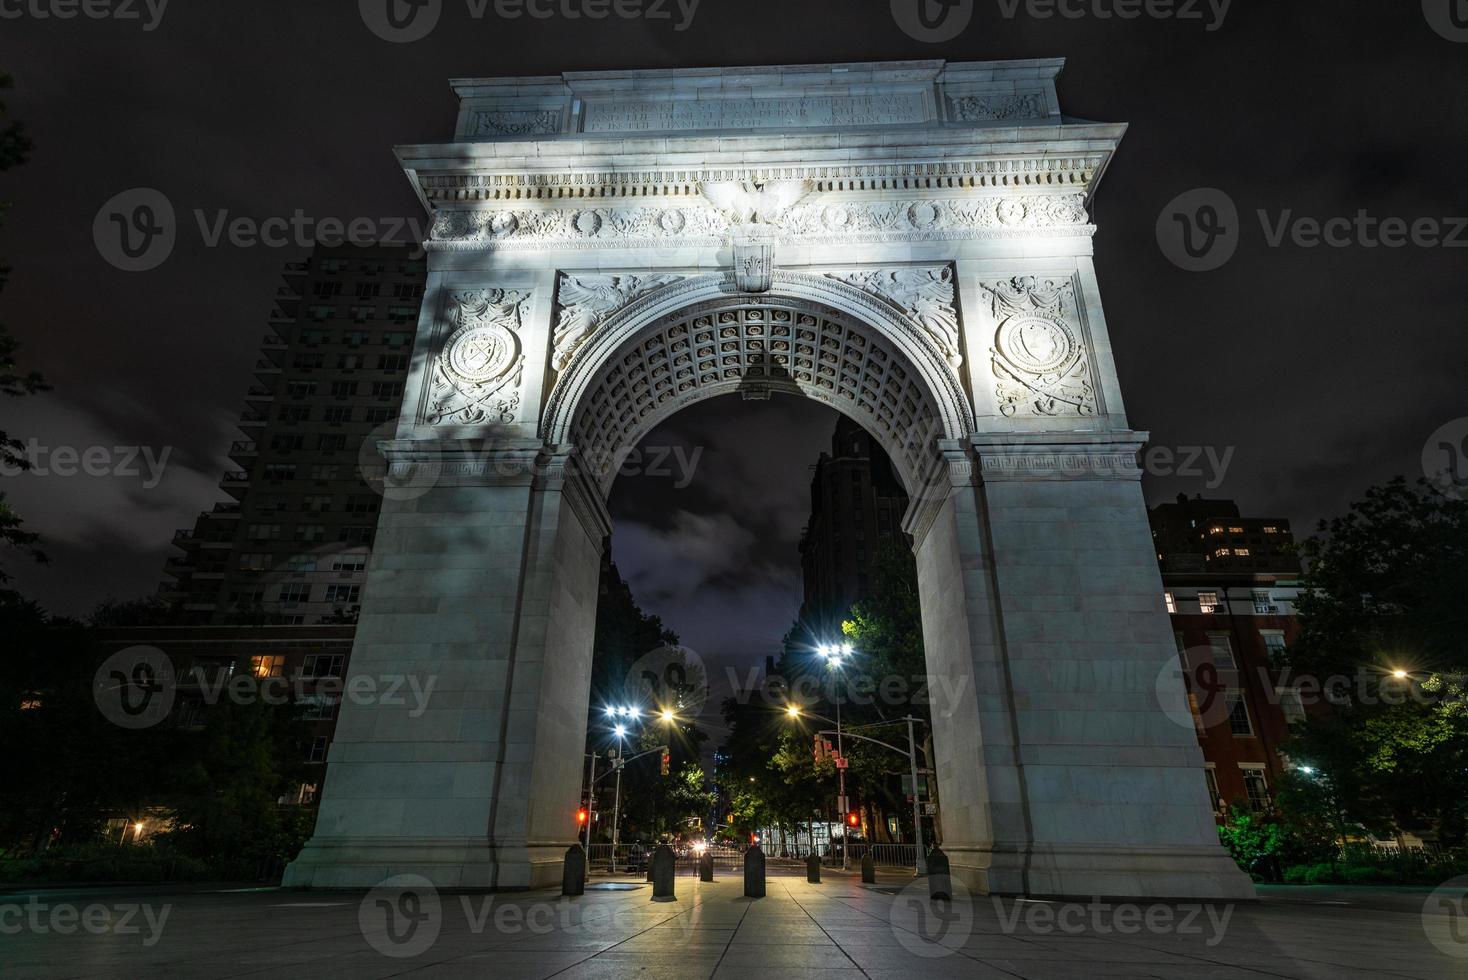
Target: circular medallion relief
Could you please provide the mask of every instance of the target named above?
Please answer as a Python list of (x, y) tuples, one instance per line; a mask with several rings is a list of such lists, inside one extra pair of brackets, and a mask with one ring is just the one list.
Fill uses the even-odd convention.
[(517, 230), (519, 223), (517, 216), (507, 210), (493, 213), (490, 219), (489, 226), (491, 233), (497, 237), (501, 237), (511, 234)]
[(1024, 314), (1009, 318), (1000, 326), (996, 340), (996, 348), (1015, 366), (1036, 374), (1055, 373), (1068, 366), (1078, 353), (1078, 344), (1066, 325), (1057, 319), (1038, 314)]
[(572, 225), (576, 232), (587, 237), (598, 234), (602, 226), (602, 218), (597, 212), (588, 210), (577, 212), (572, 219)]
[(658, 219), (659, 226), (666, 234), (678, 234), (685, 228), (687, 218), (682, 211), (675, 209), (669, 209), (662, 212)]
[(481, 385), (498, 379), (509, 371), (518, 352), (518, 342), (512, 332), (499, 324), (486, 323), (461, 332), (450, 340), (444, 352), (443, 363), (446, 371), (460, 383), (472, 385)]

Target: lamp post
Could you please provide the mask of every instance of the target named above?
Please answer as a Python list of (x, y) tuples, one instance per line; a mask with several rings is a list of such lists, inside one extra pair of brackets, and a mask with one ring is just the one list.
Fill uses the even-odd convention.
[[(618, 743), (609, 753), (616, 776), (614, 795), (614, 806), (612, 832), (612, 850), (609, 868), (611, 873), (616, 873), (616, 860), (619, 841), (620, 791), (622, 772), (625, 763), (653, 752), (667, 752), (669, 746), (665, 745), (639, 753), (629, 758), (623, 756), (622, 747), (629, 729), (625, 722), (617, 721), (611, 729)], [(609, 719), (639, 720), (644, 712), (634, 706), (607, 706), (604, 711)], [(672, 709), (663, 708), (658, 714), (665, 723), (671, 723), (677, 719)], [(591, 837), (588, 828), (588, 843)], [(593, 752), (593, 767), (595, 756)]]
[[(846, 823), (846, 814), (849, 808), (845, 790), (845, 778), (846, 765), (842, 735), (841, 712), (842, 698), (836, 694), (833, 684), (833, 696), (836, 706), (837, 765), (838, 777), (838, 815), (843, 827), (842, 870), (849, 870), (849, 829)], [(839, 671), (844, 658), (854, 653), (851, 644), (823, 644), (817, 648), (819, 653), (825, 660), (829, 669), (835, 672)]]

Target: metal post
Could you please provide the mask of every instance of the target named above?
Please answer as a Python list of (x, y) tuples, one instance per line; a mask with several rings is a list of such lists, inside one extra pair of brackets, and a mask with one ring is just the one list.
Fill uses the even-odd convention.
[(595, 771), (597, 754), (593, 751), (590, 755), (587, 790), (587, 815), (585, 833), (586, 853), (589, 859), (592, 838), (592, 826), (594, 821), (595, 807)]
[(908, 750), (913, 793), (913, 810), (915, 841), (915, 868), (917, 876), (925, 876), (928, 872), (921, 822), (921, 805), (918, 780), (917, 749), (913, 724), (914, 718), (909, 715), (906, 719), (909, 738)]
[(619, 818), (620, 788), (622, 769), (620, 755), (614, 764), (617, 772), (616, 779), (616, 787), (614, 799), (614, 810), (612, 834), (612, 849), (610, 869), (611, 873), (616, 874), (616, 861), (619, 836)]
[(838, 772), (839, 787), (838, 791), (839, 797), (838, 817), (843, 828), (842, 863), (842, 870), (848, 870), (849, 836), (849, 827), (846, 820), (849, 804), (846, 797), (845, 782), (846, 763), (842, 741), (841, 714), (841, 700), (838, 694), (836, 706), (837, 710)]

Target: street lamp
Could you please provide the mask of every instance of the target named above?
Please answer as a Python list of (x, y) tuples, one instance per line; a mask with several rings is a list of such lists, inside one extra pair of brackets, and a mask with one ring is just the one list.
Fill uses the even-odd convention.
[[(837, 764), (838, 778), (838, 811), (844, 825), (848, 806), (844, 780), (846, 763), (842, 738), (841, 707), (842, 698), (836, 695), (833, 686), (833, 697), (836, 703)], [(849, 643), (841, 644), (822, 644), (817, 647), (817, 651), (825, 660), (829, 670), (838, 671), (842, 665), (844, 658), (851, 657), (854, 651)], [(843, 830), (842, 869), (849, 870), (849, 830)]]

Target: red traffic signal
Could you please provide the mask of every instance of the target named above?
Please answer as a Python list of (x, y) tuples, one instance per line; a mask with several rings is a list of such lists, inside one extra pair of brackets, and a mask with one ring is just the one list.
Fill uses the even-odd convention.
[(851, 827), (857, 827), (860, 821), (859, 814), (855, 811), (849, 811), (846, 816), (846, 823)]
[(587, 822), (588, 816), (588, 811), (584, 808), (582, 808), (577, 811), (577, 821), (578, 825), (583, 825)]
[(661, 764), (660, 771), (661, 775), (665, 777), (669, 775), (671, 758), (670, 752), (664, 752), (661, 756)]

